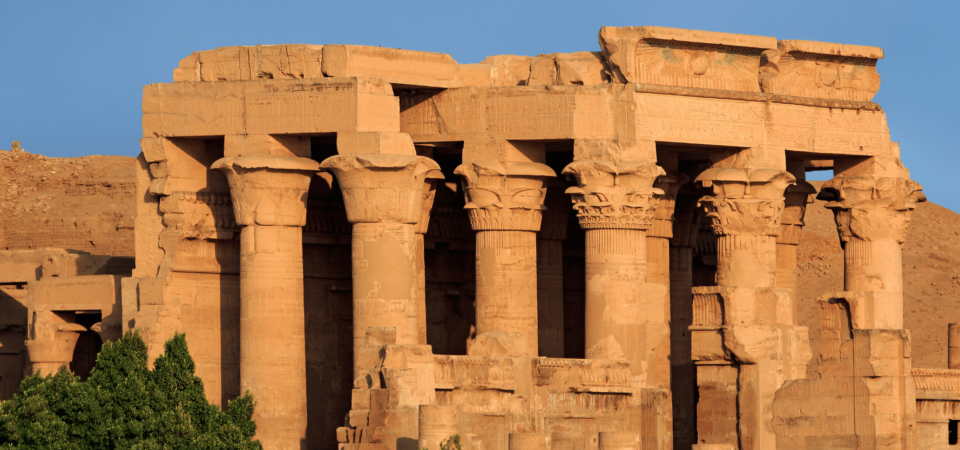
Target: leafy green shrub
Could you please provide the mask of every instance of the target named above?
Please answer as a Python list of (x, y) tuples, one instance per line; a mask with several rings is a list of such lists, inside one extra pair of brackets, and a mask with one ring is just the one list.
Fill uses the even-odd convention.
[(459, 434), (451, 436), (440, 444), (440, 450), (462, 450)]
[(207, 402), (202, 381), (195, 374), (195, 365), (188, 351), (185, 335), (177, 334), (165, 344), (165, 352), (155, 360), (153, 370), (148, 370), (146, 345), (138, 332), (128, 332), (118, 341), (105, 344), (98, 355), (95, 366), (88, 379), (82, 381), (64, 367), (58, 373), (45, 377), (34, 375), (24, 380), (13, 400), (0, 403), (0, 450), (17, 449), (88, 450), (105, 449), (158, 450), (223, 450), (232, 449), (251, 450), (262, 449), (261, 443), (252, 439), (257, 427), (252, 418), (255, 402), (249, 392), (229, 403), (226, 412)]

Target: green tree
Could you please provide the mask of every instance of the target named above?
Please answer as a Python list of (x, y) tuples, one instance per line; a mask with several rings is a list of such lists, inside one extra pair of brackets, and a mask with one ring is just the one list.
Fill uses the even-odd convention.
[(58, 373), (45, 377), (34, 375), (24, 380), (13, 400), (0, 404), (0, 450), (17, 449), (89, 450), (100, 449), (162, 450), (262, 450), (260, 443), (252, 439), (257, 428), (252, 416), (256, 402), (249, 393), (229, 402), (225, 412), (207, 402), (202, 381), (195, 374), (195, 364), (188, 351), (185, 335), (177, 334), (165, 344), (165, 352), (155, 360), (153, 370), (148, 369), (147, 348), (138, 332), (128, 332), (118, 341), (105, 344), (99, 354), (94, 368), (87, 380), (82, 381), (64, 367)]

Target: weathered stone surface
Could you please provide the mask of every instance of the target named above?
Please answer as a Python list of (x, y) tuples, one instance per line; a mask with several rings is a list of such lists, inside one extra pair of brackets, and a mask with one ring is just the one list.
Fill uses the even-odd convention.
[[(904, 319), (901, 245), (922, 190), (903, 166), (880, 106), (870, 102), (879, 87), (878, 48), (656, 27), (604, 27), (597, 48), (571, 53), (490, 56), (477, 64), (459, 64), (446, 54), (354, 45), (286, 45), (220, 48), (190, 54), (174, 72), (174, 83), (149, 85), (143, 95), (143, 136), (133, 184), (84, 176), (84, 163), (34, 158), (17, 145), (3, 156), (5, 175), (44, 166), (43, 176), (26, 184), (8, 176), (0, 227), (0, 317), (0, 395), (8, 399), (25, 370), (82, 369), (86, 338), (114, 339), (122, 330), (139, 328), (153, 359), (173, 332), (186, 332), (209, 399), (221, 406), (247, 389), (256, 397), (257, 436), (266, 449), (434, 449), (456, 434), (463, 449), (711, 449), (936, 448), (959, 413), (956, 369), (916, 369)], [(819, 192), (834, 216), (844, 254), (844, 285), (811, 295), (798, 278), (807, 208), (817, 190), (803, 179), (807, 170), (833, 170), (836, 177)], [(87, 203), (100, 219), (30, 220)], [(76, 205), (48, 201), (41, 193), (71, 187)], [(951, 327), (947, 363), (957, 367), (960, 339)], [(133, 255), (137, 266), (108, 256)]]

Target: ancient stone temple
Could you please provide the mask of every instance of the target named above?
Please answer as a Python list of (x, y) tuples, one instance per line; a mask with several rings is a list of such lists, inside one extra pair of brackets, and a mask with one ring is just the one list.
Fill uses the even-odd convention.
[[(444, 54), (351, 45), (286, 45), (220, 48), (191, 54), (173, 71), (174, 82), (145, 86), (136, 201), (136, 269), (116, 287), (122, 329), (140, 328), (154, 357), (174, 332), (185, 332), (210, 400), (222, 404), (247, 390), (257, 398), (257, 435), (266, 449), (438, 449), (440, 442), (456, 434), (465, 450), (607, 449), (946, 449), (960, 419), (960, 328), (951, 328), (951, 369), (912, 369), (909, 333), (904, 329), (901, 248), (912, 210), (926, 198), (901, 163), (881, 106), (871, 102), (880, 85), (881, 48), (656, 27), (603, 27), (595, 51), (527, 56), (500, 55), (463, 65)], [(819, 298), (819, 352), (814, 355), (797, 313), (797, 247), (807, 205), (817, 197), (829, 201), (844, 250), (844, 288)], [(58, 345), (84, 328), (57, 314), (51, 326), (32, 322), (26, 346), (33, 369), (50, 370), (42, 340)], [(806, 180), (806, 172), (827, 170), (835, 175), (819, 192)]]

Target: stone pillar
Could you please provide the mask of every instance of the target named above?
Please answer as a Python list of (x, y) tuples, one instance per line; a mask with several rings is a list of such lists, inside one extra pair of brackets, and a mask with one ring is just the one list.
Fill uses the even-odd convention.
[(777, 239), (777, 272), (776, 287), (789, 290), (793, 301), (796, 302), (797, 296), (797, 281), (799, 273), (797, 262), (797, 251), (800, 241), (806, 206), (814, 201), (816, 190), (811, 184), (805, 181), (804, 161), (788, 161), (788, 171), (797, 179), (796, 184), (788, 187), (784, 195), (785, 203), (781, 221), (781, 231)]
[(306, 222), (306, 197), (311, 179), (319, 167), (315, 161), (303, 158), (274, 156), (230, 156), (217, 161), (210, 167), (225, 172), (230, 188), (236, 222), (241, 228), (240, 246), (240, 392), (250, 391), (258, 403), (253, 417), (257, 423), (257, 437), (267, 449), (300, 449), (306, 437), (307, 417), (306, 404), (305, 332), (302, 245), (301, 228)]
[[(636, 377), (642, 375), (648, 365), (654, 365), (652, 351), (668, 338), (666, 292), (663, 284), (647, 284), (646, 232), (651, 227), (655, 210), (664, 191), (653, 187), (654, 180), (666, 173), (656, 163), (649, 161), (625, 161), (618, 164), (600, 160), (573, 161), (562, 172), (576, 179), (578, 186), (569, 188), (580, 225), (585, 230), (586, 286), (585, 329), (585, 346), (587, 359), (625, 359), (631, 362), (631, 373)], [(647, 376), (648, 385), (659, 385), (658, 374), (652, 371)]]
[(432, 208), (435, 198), (437, 182), (443, 179), (443, 175), (438, 170), (428, 172), (424, 181), (419, 219), (415, 227), (416, 251), (415, 271), (417, 280), (416, 293), (417, 315), (417, 327), (418, 333), (416, 342), (420, 345), (427, 345), (426, 285), (426, 277), (424, 255), (424, 237), (427, 232)]
[(954, 323), (948, 324), (948, 369), (960, 369), (960, 324)]
[(537, 236), (537, 257), (539, 352), (540, 356), (564, 358), (564, 317), (563, 302), (564, 298), (563, 281), (563, 242), (566, 237), (570, 199), (564, 192), (565, 184), (559, 179), (551, 179), (545, 199), (545, 207), (540, 231)]
[(902, 259), (901, 246), (904, 241), (912, 212), (917, 202), (925, 200), (919, 184), (905, 177), (837, 176), (824, 184), (819, 198), (829, 200), (826, 207), (833, 210), (844, 252), (844, 290), (848, 292), (871, 292), (872, 301), (864, 301), (862, 305), (850, 305), (855, 313), (872, 321), (859, 326), (865, 329), (903, 329)]
[[(505, 161), (507, 162), (485, 161), (465, 162), (454, 171), (462, 177), (471, 227), (476, 233), (476, 333), (499, 332), (514, 334), (514, 339), (526, 339), (526, 350), (520, 350), (534, 357), (538, 355), (537, 262), (537, 233), (540, 229), (547, 179), (556, 175), (551, 169), (541, 162)], [(510, 144), (500, 143), (511, 149)], [(469, 156), (465, 148), (465, 160)]]
[(697, 242), (700, 215), (697, 208), (698, 193), (693, 184), (685, 184), (679, 191), (676, 200), (672, 236), (670, 240), (670, 299), (671, 389), (673, 408), (673, 435), (675, 448), (688, 448), (697, 442), (696, 423), (697, 418), (696, 409), (696, 367), (691, 357), (691, 343), (689, 327), (693, 316), (692, 308), (693, 266), (694, 252)]
[(442, 443), (455, 435), (459, 435), (459, 412), (457, 406), (420, 405), (419, 410), (419, 432), (418, 449), (435, 450), (440, 450)]
[[(776, 240), (780, 233), (785, 189), (796, 182), (794, 176), (782, 170), (723, 167), (707, 169), (695, 180), (713, 192), (700, 200), (717, 240), (717, 287), (694, 288), (693, 358), (701, 361), (697, 380), (702, 383), (721, 374), (715, 364), (730, 361), (737, 369), (737, 434), (726, 432), (711, 434), (710, 430), (699, 428), (702, 443), (728, 444), (731, 437), (738, 436), (740, 448), (746, 450), (775, 448), (776, 440), (773, 432), (771, 407), (775, 393), (786, 379), (791, 379), (797, 365), (805, 366), (809, 356), (808, 345), (805, 353), (794, 343), (806, 340), (806, 330), (796, 326), (796, 309), (788, 292), (776, 288), (777, 260)], [(700, 409), (714, 400), (701, 389)]]
[[(427, 179), (435, 179), (439, 174), (439, 166), (431, 159), (410, 154), (355, 154), (332, 156), (321, 163), (321, 169), (334, 173), (341, 187), (348, 221), (352, 224), (353, 311), (354, 347), (358, 348), (367, 343), (367, 331), (372, 328), (396, 328), (396, 345), (417, 345), (420, 340), (421, 321), (418, 301), (417, 246), (417, 224), (427, 225), (424, 215), (430, 216), (423, 208)], [(364, 371), (374, 367), (361, 367), (360, 355), (358, 351), (355, 355), (355, 377), (365, 376)]]

